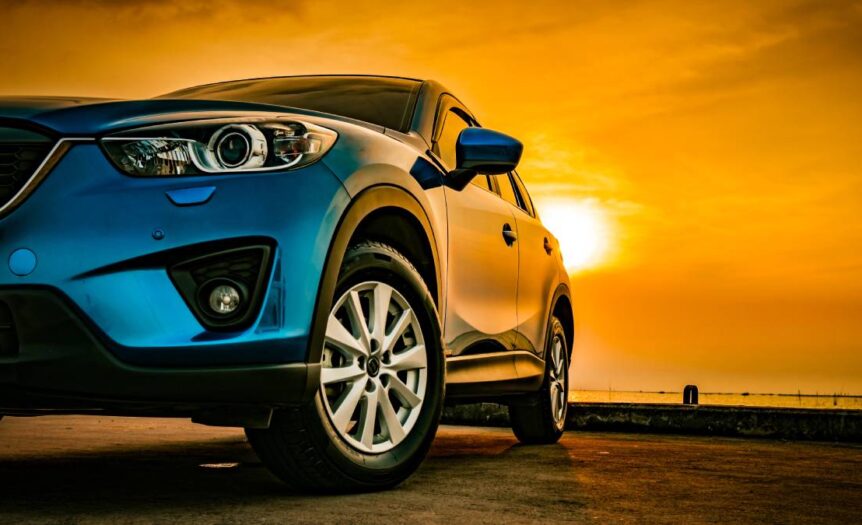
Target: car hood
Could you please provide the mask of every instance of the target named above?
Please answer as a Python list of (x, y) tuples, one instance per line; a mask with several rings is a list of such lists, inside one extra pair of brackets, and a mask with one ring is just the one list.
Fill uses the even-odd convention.
[(282, 113), (303, 114), (359, 124), (382, 132), (383, 128), (355, 120), (308, 110), (263, 104), (223, 101), (155, 99), (138, 101), (69, 97), (0, 97), (0, 125), (20, 125), (30, 127), (35, 126), (62, 136), (77, 136), (96, 137), (115, 132), (151, 125), (189, 120), (235, 116), (251, 113)]

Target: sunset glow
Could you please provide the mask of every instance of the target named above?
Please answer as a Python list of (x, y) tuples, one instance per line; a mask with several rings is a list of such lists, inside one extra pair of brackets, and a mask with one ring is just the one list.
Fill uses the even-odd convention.
[(611, 235), (607, 220), (600, 208), (593, 203), (586, 201), (556, 199), (537, 203), (541, 219), (546, 226), (559, 240), (564, 262), (569, 272), (573, 274), (585, 269), (593, 268), (606, 262)]
[(519, 170), (542, 217), (560, 241), (572, 278), (576, 323), (572, 379), (574, 388), (676, 391), (693, 382), (704, 391), (862, 393), (862, 94), (862, 5), (858, 1), (808, 0), (697, 2), (662, 0), (615, 2), (540, 0), (532, 3), (495, 1), (417, 3), (376, 1), (339, 2), (207, 0), (126, 2), (100, 0), (1, 2), (4, 25), (0, 38), (1, 94), (145, 98), (196, 84), (249, 77), (320, 73), (369, 73), (436, 79), (446, 85), (477, 115), (482, 125), (518, 137), (526, 146)]

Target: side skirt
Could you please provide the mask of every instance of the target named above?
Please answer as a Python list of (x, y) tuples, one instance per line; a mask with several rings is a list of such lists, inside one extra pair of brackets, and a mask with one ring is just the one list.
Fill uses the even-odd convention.
[(446, 400), (458, 400), (463, 402), (468, 400), (501, 397), (538, 391), (541, 387), (544, 375), (544, 362), (533, 353), (525, 351), (505, 351), (491, 353), (451, 357), (446, 360), (447, 369)]

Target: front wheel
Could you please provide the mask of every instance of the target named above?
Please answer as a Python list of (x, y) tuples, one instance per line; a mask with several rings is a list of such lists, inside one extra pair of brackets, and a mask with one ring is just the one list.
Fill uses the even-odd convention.
[(545, 357), (545, 377), (540, 391), (523, 401), (509, 406), (510, 419), (514, 433), (520, 442), (527, 444), (549, 444), (557, 442), (563, 434), (566, 420), (569, 382), (568, 377), (568, 348), (564, 330), (559, 320), (553, 316), (547, 339)]
[(439, 322), (433, 301), (420, 275), (405, 257), (388, 245), (366, 242), (353, 247), (345, 256), (328, 321), (321, 361), (320, 387), (312, 402), (303, 407), (276, 412), (269, 429), (246, 429), (249, 441), (266, 466), (291, 486), (300, 490), (339, 492), (378, 490), (399, 484), (416, 470), (425, 456), (435, 435), (442, 407), (444, 383), (444, 367)]

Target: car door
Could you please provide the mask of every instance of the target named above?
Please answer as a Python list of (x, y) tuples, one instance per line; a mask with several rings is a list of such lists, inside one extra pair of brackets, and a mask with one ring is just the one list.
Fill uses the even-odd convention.
[(501, 189), (501, 194), (514, 193), (515, 201), (512, 206), (518, 231), (519, 257), (519, 273), (517, 307), (519, 337), (516, 342), (517, 348), (532, 351), (541, 357), (544, 348), (552, 296), (558, 282), (558, 268), (555, 251), (559, 248), (557, 241), (543, 225), (538, 217), (526, 188), (516, 172), (496, 177), (496, 181)]
[[(469, 350), (473, 353), (512, 349), (517, 325), (516, 303), (517, 299), (518, 249), (515, 239), (517, 227), (512, 208), (495, 194), (490, 178), (480, 174), (461, 191), (446, 189), (449, 232), (447, 300), (444, 324), (444, 339), (453, 357)], [(441, 123), (432, 150), (447, 169), (455, 169), (455, 145), (460, 131), (474, 124), (468, 115), (457, 108), (444, 106), (439, 117)], [(489, 343), (478, 350), (475, 343)]]

